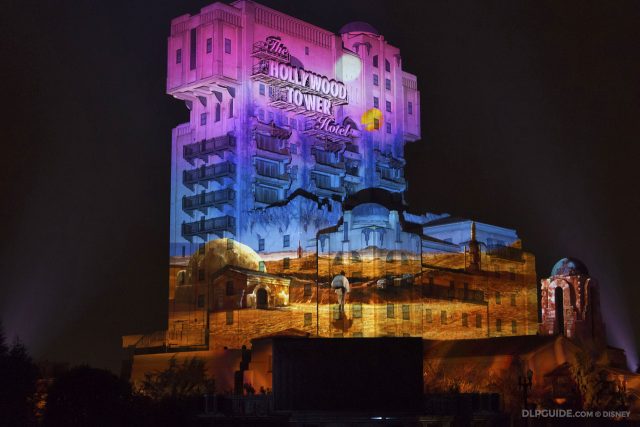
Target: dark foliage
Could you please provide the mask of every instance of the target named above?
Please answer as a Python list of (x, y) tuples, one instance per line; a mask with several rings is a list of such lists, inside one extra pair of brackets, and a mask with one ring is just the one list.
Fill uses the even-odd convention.
[(17, 337), (11, 347), (7, 345), (2, 326), (0, 323), (0, 418), (2, 426), (27, 426), (35, 424), (34, 413), (34, 398), (38, 376), (38, 370), (21, 341)]

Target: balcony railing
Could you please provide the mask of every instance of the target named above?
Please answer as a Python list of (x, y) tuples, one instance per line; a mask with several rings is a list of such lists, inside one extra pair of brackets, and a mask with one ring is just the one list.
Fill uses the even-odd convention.
[(453, 288), (446, 286), (431, 284), (423, 284), (421, 287), (422, 292), (421, 293), (423, 297), (442, 299), (453, 299), (479, 303), (485, 303), (485, 295), (483, 291), (477, 290)]
[(203, 193), (192, 196), (184, 196), (182, 200), (182, 207), (184, 211), (190, 214), (195, 210), (199, 210), (206, 214), (209, 207), (221, 208), (225, 204), (233, 204), (235, 197), (235, 191), (232, 189), (225, 189), (216, 191)]
[(290, 150), (285, 141), (279, 139), (258, 135), (256, 138), (257, 155), (268, 158), (281, 160), (289, 158), (291, 157)]
[(205, 240), (208, 234), (214, 234), (219, 236), (217, 237), (223, 237), (225, 231), (234, 234), (235, 232), (235, 217), (227, 215), (221, 217), (206, 219), (200, 219), (202, 220), (182, 224), (182, 236), (190, 241), (195, 235)]
[(221, 163), (205, 166), (196, 169), (183, 171), (183, 184), (193, 191), (193, 184), (200, 184), (207, 188), (207, 183), (210, 181), (215, 180), (221, 183), (224, 177), (233, 178), (236, 170), (235, 164), (229, 161), (226, 161)]
[(183, 148), (183, 156), (190, 164), (194, 165), (194, 159), (199, 158), (205, 161), (207, 160), (209, 155), (217, 155), (221, 158), (223, 158), (223, 153), (234, 148), (235, 146), (235, 137), (228, 135), (218, 137), (186, 145)]

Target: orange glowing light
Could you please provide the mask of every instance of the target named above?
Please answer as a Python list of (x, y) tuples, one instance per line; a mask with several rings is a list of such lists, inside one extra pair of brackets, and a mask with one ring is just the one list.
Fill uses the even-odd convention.
[(381, 127), (383, 119), (383, 115), (381, 111), (375, 107), (364, 112), (361, 118), (361, 122), (364, 126), (365, 130), (370, 131), (377, 130)]

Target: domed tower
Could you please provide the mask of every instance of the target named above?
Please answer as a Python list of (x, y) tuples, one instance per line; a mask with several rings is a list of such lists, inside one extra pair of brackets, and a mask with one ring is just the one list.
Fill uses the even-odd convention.
[(541, 306), (542, 314), (541, 333), (549, 335), (560, 334), (588, 343), (592, 343), (597, 346), (604, 345), (604, 327), (601, 316), (599, 296), (596, 281), (590, 277), (587, 268), (581, 261), (571, 258), (563, 258), (554, 265), (551, 272), (551, 277), (541, 280)]

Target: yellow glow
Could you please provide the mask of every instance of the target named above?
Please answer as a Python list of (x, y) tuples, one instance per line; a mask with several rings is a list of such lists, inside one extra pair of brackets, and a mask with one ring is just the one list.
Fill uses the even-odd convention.
[[(383, 115), (381, 111), (375, 107), (364, 112), (361, 118), (361, 124), (365, 125), (365, 130), (369, 131), (378, 130), (382, 127), (383, 119)], [(377, 130), (376, 128), (376, 119), (378, 123)]]

